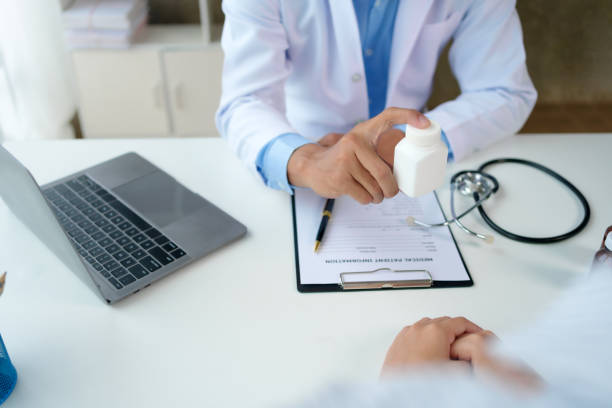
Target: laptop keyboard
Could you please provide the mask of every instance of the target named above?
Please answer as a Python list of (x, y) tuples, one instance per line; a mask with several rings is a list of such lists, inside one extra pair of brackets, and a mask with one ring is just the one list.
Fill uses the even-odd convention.
[(127, 286), (168, 264), (186, 255), (184, 251), (118, 200), (112, 194), (85, 175), (83, 175), (42, 191), (51, 205), (53, 211), (70, 238), (73, 245), (82, 257), (117, 289)]

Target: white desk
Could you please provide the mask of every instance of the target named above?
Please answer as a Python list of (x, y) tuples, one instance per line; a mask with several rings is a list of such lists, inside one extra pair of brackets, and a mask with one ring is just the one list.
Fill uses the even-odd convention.
[[(135, 150), (243, 222), (249, 230), (247, 237), (174, 274), (114, 306), (105, 305), (28, 232), (10, 241), (5, 232), (18, 230), (20, 226), (4, 212), (0, 212), (0, 268), (9, 271), (6, 291), (0, 300), (0, 330), (21, 378), (6, 407), (66, 407), (259, 406), (292, 400), (328, 382), (352, 379), (376, 379), (387, 348), (399, 328), (424, 316), (463, 315), (502, 334), (538, 313), (578, 276), (585, 274), (606, 227), (612, 223), (612, 191), (610, 187), (612, 134), (589, 134), (581, 135), (524, 135), (512, 138), (449, 168), (449, 173), (476, 166), (492, 157), (513, 156), (536, 160), (562, 173), (582, 190), (590, 202), (593, 214), (588, 227), (576, 237), (560, 244), (539, 246), (517, 243), (497, 236), (493, 246), (473, 239), (458, 230), (453, 231), (476, 284), (470, 288), (311, 294), (301, 294), (296, 291), (290, 201), (286, 194), (266, 189), (252, 177), (219, 139), (78, 141), (9, 143), (5, 144), (43, 183), (130, 150)], [(567, 192), (534, 171), (509, 165), (491, 169), (503, 186), (490, 211), (493, 218), (518, 232), (548, 234), (576, 224), (580, 206)], [(465, 222), (479, 230), (490, 231), (476, 215), (469, 215)], [(439, 193), (443, 206), (448, 207), (448, 186)], [(537, 207), (539, 198), (550, 204)]]

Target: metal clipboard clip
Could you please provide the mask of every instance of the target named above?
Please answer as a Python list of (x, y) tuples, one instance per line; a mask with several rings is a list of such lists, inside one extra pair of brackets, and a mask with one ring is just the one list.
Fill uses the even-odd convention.
[[(412, 288), (424, 288), (431, 287), (433, 283), (433, 278), (429, 271), (425, 270), (393, 270), (389, 268), (380, 268), (372, 271), (354, 272), (346, 272), (340, 273), (341, 286), (343, 290), (372, 289)], [(376, 279), (376, 274), (384, 279)]]

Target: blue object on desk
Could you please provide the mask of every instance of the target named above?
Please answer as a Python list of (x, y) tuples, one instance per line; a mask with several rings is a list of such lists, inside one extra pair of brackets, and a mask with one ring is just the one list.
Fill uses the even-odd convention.
[(4, 403), (4, 402), (9, 396), (12, 392), (16, 384), (17, 380), (17, 373), (9, 357), (1, 337), (0, 335), (0, 404)]

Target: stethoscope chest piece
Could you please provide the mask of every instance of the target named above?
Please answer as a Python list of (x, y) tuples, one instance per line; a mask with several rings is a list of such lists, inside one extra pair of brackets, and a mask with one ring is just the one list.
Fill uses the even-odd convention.
[(499, 185), (495, 177), (483, 172), (469, 170), (456, 173), (451, 179), (451, 183), (454, 183), (457, 191), (464, 196), (471, 196), (475, 193), (484, 196), (492, 193), (496, 193), (499, 188)]

